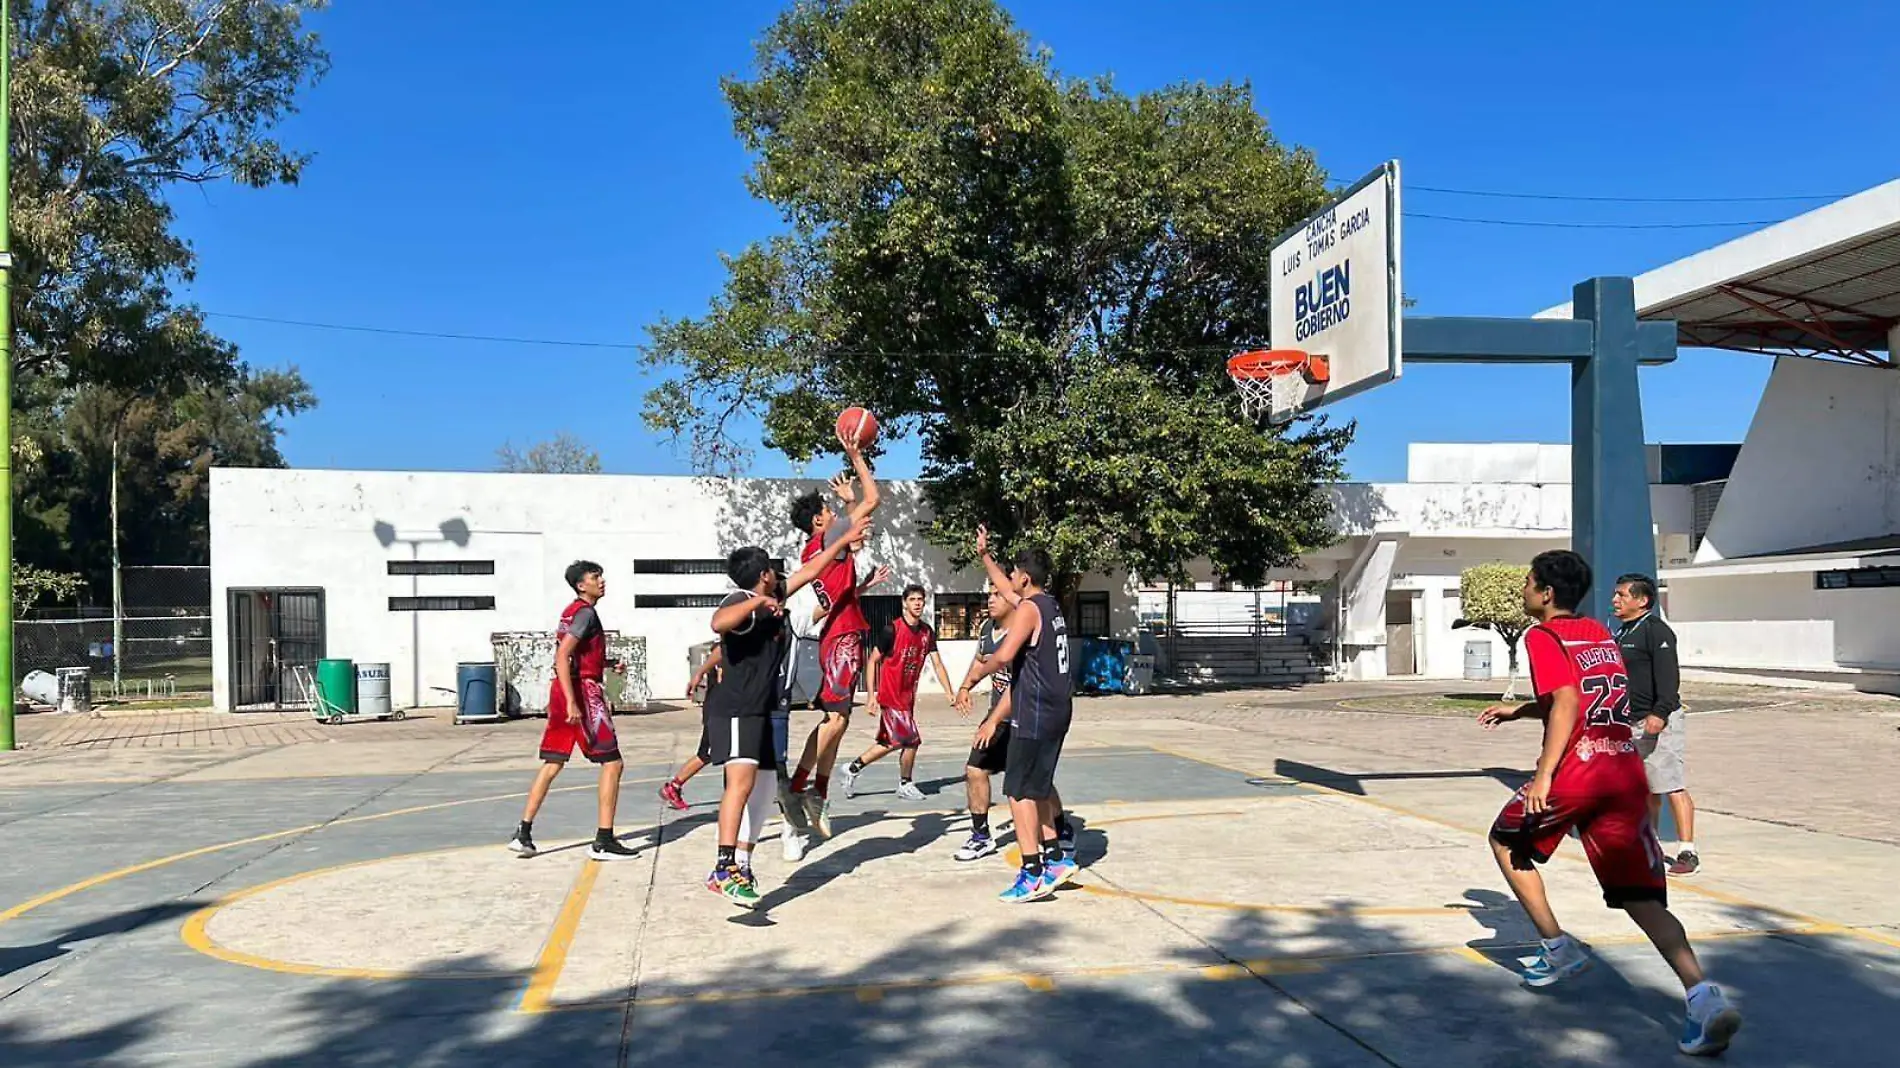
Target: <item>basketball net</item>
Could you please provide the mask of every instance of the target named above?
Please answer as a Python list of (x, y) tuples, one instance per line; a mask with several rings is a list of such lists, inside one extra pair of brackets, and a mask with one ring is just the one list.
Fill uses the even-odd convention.
[(1270, 424), (1284, 425), (1297, 416), (1310, 386), (1329, 378), (1326, 357), (1312, 355), (1296, 350), (1259, 350), (1238, 354), (1228, 361), (1228, 371), (1241, 397), (1243, 412), (1250, 418), (1258, 419), (1264, 416)]

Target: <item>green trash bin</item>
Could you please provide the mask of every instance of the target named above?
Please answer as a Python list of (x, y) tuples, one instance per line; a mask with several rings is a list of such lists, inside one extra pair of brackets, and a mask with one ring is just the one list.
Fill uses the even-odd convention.
[(354, 715), (357, 710), (355, 667), (353, 661), (341, 659), (325, 659), (317, 661), (315, 676), (318, 704), (314, 712), (319, 719), (333, 719)]

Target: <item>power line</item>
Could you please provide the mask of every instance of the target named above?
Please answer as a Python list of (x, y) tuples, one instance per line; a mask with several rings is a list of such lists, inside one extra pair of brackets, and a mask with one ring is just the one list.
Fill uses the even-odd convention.
[(1784, 221), (1780, 219), (1695, 222), (1632, 223), (1518, 220), (1469, 217), (1405, 211), (1405, 218), (1422, 219), (1470, 224), (1542, 228), (1638, 230), (1665, 229), (1692, 229), (1772, 225)]
[(1840, 199), (1846, 194), (1743, 196), (1662, 196), (1658, 197), (1554, 194), (1470, 189), (1414, 184), (1407, 183), (1406, 191), (1420, 191), (1463, 196), (1549, 201), (1607, 203), (1698, 204), (1793, 202)]
[(631, 343), (622, 343), (429, 331), (324, 322), (213, 311), (204, 311), (205, 316), (252, 322), (316, 329), (434, 339), (591, 349), (638, 350), (641, 346)]

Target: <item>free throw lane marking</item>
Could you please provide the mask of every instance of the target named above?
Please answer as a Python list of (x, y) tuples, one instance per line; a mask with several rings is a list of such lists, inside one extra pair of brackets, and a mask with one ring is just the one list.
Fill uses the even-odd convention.
[(601, 863), (589, 861), (584, 864), (562, 906), (518, 1006), (522, 1013), (537, 1014), (547, 1010), (600, 872)]

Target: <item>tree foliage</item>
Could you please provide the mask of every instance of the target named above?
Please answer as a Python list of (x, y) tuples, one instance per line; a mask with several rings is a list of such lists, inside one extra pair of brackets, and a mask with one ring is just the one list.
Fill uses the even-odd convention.
[(1518, 641), (1534, 621), (1524, 609), (1523, 589), (1528, 567), (1498, 562), (1473, 565), (1463, 570), (1460, 577), (1461, 616), (1470, 624), (1492, 630), (1507, 643), (1510, 675), (1513, 681), (1518, 671)]
[(105, 565), (107, 473), (111, 440), (120, 440), (125, 533), (136, 546), (126, 559), (204, 559), (206, 513), (203, 470), (211, 463), (281, 464), (276, 442), (280, 419), (315, 403), (308, 386), (295, 371), (254, 371), (241, 363), (236, 347), (209, 330), (199, 309), (178, 300), (173, 289), (195, 277), (196, 255), (176, 229), (168, 198), (182, 188), (225, 180), (253, 187), (295, 183), (308, 159), (272, 138), (271, 130), (294, 109), (296, 94), (324, 73), (328, 59), (302, 20), (321, 0), (15, 0), (13, 11), (11, 194), (16, 456), (24, 437), (43, 461), (18, 479), (19, 552), (40, 565), (95, 574)]
[(507, 473), (519, 473), (598, 474), (603, 470), (598, 453), (576, 437), (567, 433), (560, 433), (550, 440), (534, 444), (525, 451), (517, 450), (512, 443), (507, 443), (497, 450), (498, 470)]
[(25, 612), (44, 599), (63, 601), (76, 597), (84, 586), (83, 580), (76, 574), (55, 572), (15, 562), (12, 569), (12, 584), (15, 612)]
[(767, 445), (800, 462), (836, 448), (830, 423), (845, 404), (868, 405), (892, 432), (921, 438), (935, 542), (964, 554), (975, 523), (988, 522), (1007, 543), (1047, 545), (1065, 572), (1125, 566), (1157, 579), (1177, 576), (1197, 556), (1244, 582), (1332, 537), (1317, 484), (1335, 476), (1352, 429), (1310, 419), (1293, 431), (1261, 430), (1243, 419), (1221, 367), (1226, 354), (1267, 340), (1271, 241), (1326, 199), (1326, 178), (1309, 153), (1276, 142), (1246, 85), (1185, 85), (1129, 96), (1107, 81), (1062, 78), (991, 0), (817, 0), (793, 6), (766, 32), (752, 76), (724, 84), (739, 135), (756, 156), (748, 187), (780, 211), (787, 231), (727, 258), (727, 285), (703, 316), (654, 324), (645, 361), (673, 376), (646, 397), (647, 424), (687, 443), (702, 471), (732, 473), (750, 457), (741, 434), (758, 419)]

